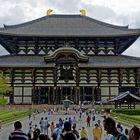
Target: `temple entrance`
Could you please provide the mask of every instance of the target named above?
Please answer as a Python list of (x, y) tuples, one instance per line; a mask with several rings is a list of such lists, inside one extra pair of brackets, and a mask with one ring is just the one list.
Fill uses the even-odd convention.
[(63, 100), (65, 100), (66, 96), (69, 100), (73, 100), (71, 101), (76, 102), (75, 97), (75, 88), (73, 87), (57, 87), (56, 97), (57, 97), (55, 101), (57, 104), (63, 104)]
[(66, 96), (68, 99), (71, 99), (70, 95), (71, 95), (70, 91), (71, 91), (70, 87), (63, 87), (62, 96), (63, 96), (63, 100), (64, 100)]
[(68, 99), (74, 101), (72, 102), (76, 102), (75, 93), (75, 88), (73, 87), (35, 87), (33, 91), (33, 97), (32, 95), (33, 103), (36, 104), (63, 104), (63, 100), (67, 97)]
[(93, 87), (81, 87), (80, 90), (80, 100), (82, 103), (87, 101), (91, 101), (89, 102), (93, 101)]
[(35, 90), (34, 88), (32, 99), (33, 97), (33, 103), (36, 104), (48, 104), (48, 87), (35, 87)]
[(77, 87), (35, 87), (35, 89), (33, 93), (33, 103), (36, 104), (63, 104), (63, 100), (67, 97), (67, 98), (75, 103), (78, 103), (80, 100), (81, 102), (88, 101), (100, 101), (101, 99), (101, 91), (99, 87), (94, 87), (96, 88), (90, 87), (81, 87), (77, 89)]

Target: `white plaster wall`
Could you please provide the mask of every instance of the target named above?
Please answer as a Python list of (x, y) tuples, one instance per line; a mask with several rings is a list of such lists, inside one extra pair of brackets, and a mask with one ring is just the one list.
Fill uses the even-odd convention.
[[(32, 94), (32, 88), (30, 87), (24, 87), (24, 91), (23, 96), (24, 94), (23, 103), (26, 104), (31, 104), (32, 100), (32, 96), (31, 98)], [(27, 96), (29, 97), (24, 97)]]
[(14, 87), (14, 96), (22, 96), (22, 87)]
[(16, 96), (22, 96), (22, 87), (14, 87), (14, 102), (16, 104), (21, 104), (22, 102), (22, 97), (15, 97)]
[(111, 97), (113, 94), (113, 96), (117, 96), (119, 91), (118, 87), (111, 87), (110, 89), (111, 93)]

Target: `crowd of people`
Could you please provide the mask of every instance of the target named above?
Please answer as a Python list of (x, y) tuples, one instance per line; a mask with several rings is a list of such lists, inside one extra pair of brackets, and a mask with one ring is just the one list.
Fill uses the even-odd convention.
[[(48, 117), (41, 117), (40, 121), (38, 122), (38, 126), (37, 124), (33, 125), (31, 117), (35, 120), (35, 116), (30, 114), (29, 117), (30, 122), (29, 125), (29, 130), (27, 134), (25, 134), (22, 130), (22, 125), (20, 121), (16, 121), (14, 124), (15, 131), (11, 132), (9, 136), (9, 140), (60, 140), (88, 140), (89, 138), (87, 128), (93, 126), (92, 131), (93, 140), (139, 140), (140, 136), (140, 130), (139, 128), (135, 126), (130, 129), (131, 130), (125, 129), (124, 129), (120, 123), (116, 124), (115, 120), (109, 117), (104, 116), (103, 120), (98, 119), (98, 116), (95, 110), (93, 112), (90, 110), (85, 111), (79, 110), (77, 113), (79, 117), (74, 117), (76, 116), (70, 117), (69, 115), (65, 115), (62, 119), (61, 117), (56, 121), (52, 121), (51, 117), (52, 113), (50, 110), (47, 115), (45, 110), (43, 115)], [(83, 118), (83, 114), (85, 119), (86, 118), (87, 127), (85, 127), (81, 121)]]

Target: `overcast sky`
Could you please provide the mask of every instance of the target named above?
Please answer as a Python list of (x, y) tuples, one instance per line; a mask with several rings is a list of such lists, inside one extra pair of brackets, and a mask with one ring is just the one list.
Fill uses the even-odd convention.
[[(53, 13), (56, 14), (80, 14), (79, 10), (83, 8), (86, 9), (86, 15), (93, 18), (109, 23), (122, 26), (125, 25), (129, 25), (129, 28), (140, 28), (140, 0), (69, 0), (19, 0), (0, 0), (0, 26), (3, 26), (3, 24), (11, 25), (29, 21), (46, 15), (46, 11), (50, 8), (53, 9)], [(125, 55), (138, 56), (140, 56), (140, 39), (138, 39), (131, 47), (124, 52)], [(7, 54), (7, 53), (1, 46), (0, 49), (0, 54)]]

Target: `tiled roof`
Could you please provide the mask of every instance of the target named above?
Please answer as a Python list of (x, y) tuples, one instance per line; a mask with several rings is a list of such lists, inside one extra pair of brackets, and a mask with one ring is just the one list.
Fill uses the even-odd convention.
[(116, 36), (138, 35), (140, 34), (140, 30), (138, 29), (128, 29), (125, 25), (124, 27), (120, 26), (117, 26), (105, 23), (86, 16), (74, 15), (54, 15), (50, 16), (47, 16), (28, 22), (17, 25), (8, 26), (6, 25), (5, 24), (4, 28), (0, 28), (0, 34), (5, 34), (27, 36), (67, 36), (71, 37), (77, 36), (84, 37), (88, 37), (92, 36), (92, 37)]
[(140, 97), (137, 96), (133, 94), (128, 91), (127, 92), (121, 93), (117, 96), (110, 100), (108, 101), (113, 102), (123, 100), (125, 98), (129, 96), (137, 101), (140, 101)]
[[(79, 66), (82, 67), (114, 67), (140, 67), (140, 58), (128, 56), (121, 55), (119, 56), (89, 56), (89, 61), (86, 63), (79, 63)], [(16, 56), (8, 55), (6, 56), (1, 56), (0, 59), (0, 67), (6, 67), (4, 66), (12, 67), (10, 66), (16, 67), (20, 66), (25, 67), (45, 67), (55, 65), (54, 63), (47, 63), (44, 61), (44, 57), (46, 56)]]

